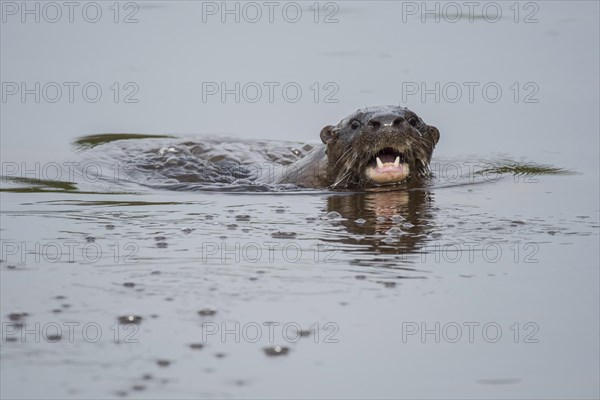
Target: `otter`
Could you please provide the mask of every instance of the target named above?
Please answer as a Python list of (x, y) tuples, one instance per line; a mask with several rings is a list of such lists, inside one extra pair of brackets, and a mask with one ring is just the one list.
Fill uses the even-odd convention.
[(359, 109), (334, 126), (328, 125), (321, 130), (320, 135), (323, 144), (315, 148), (303, 158), (287, 168), (277, 183), (291, 183), (301, 187), (356, 188), (363, 188), (404, 183), (415, 177), (421, 177), (429, 175), (429, 165), (434, 148), (439, 139), (439, 132), (436, 127), (428, 125), (414, 112), (406, 108), (398, 106), (379, 106)]
[[(429, 165), (433, 150), (439, 139), (439, 131), (434, 127), (428, 125), (412, 111), (398, 106), (382, 106), (359, 109), (334, 126), (325, 126), (320, 133), (321, 142), (314, 146), (309, 144), (296, 148), (297, 143), (214, 138), (205, 138), (201, 140), (175, 139), (171, 136), (127, 135), (97, 135), (81, 138), (78, 143), (95, 148), (85, 152), (85, 166), (90, 161), (102, 164), (106, 161), (123, 163), (121, 178), (116, 183), (111, 173), (98, 178), (121, 185), (136, 182), (146, 186), (176, 190), (286, 191), (295, 190), (299, 187), (320, 189), (363, 190), (387, 191), (387, 189), (421, 187), (421, 178), (429, 176)], [(105, 171), (113, 171), (108, 165)]]

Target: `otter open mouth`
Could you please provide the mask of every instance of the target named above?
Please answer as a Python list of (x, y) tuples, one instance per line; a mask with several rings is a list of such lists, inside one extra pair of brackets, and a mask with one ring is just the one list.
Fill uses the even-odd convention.
[(403, 181), (409, 176), (409, 165), (404, 154), (392, 148), (384, 148), (375, 154), (370, 161), (366, 169), (366, 175), (376, 183), (395, 183)]

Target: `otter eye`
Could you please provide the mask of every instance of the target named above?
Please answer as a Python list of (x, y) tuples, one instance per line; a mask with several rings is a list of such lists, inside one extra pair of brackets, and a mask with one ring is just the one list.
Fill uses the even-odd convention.
[(354, 130), (358, 129), (361, 125), (359, 121), (355, 120), (353, 120), (350, 125), (350, 127)]
[(414, 127), (417, 126), (419, 121), (418, 120), (416, 117), (410, 117), (408, 121), (410, 125)]

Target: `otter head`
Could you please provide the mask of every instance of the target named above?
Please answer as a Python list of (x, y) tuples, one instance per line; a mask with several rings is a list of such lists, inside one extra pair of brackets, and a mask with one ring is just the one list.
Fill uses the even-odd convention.
[(327, 147), (327, 176), (333, 182), (332, 187), (360, 187), (400, 183), (414, 176), (427, 174), (433, 150), (439, 139), (439, 131), (434, 127), (428, 125), (412, 111), (398, 106), (383, 106), (360, 109), (344, 119), (336, 126), (327, 126), (322, 129), (320, 137)]

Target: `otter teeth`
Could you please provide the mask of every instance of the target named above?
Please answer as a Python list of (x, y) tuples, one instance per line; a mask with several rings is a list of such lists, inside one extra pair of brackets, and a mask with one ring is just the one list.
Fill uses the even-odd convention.
[[(393, 163), (388, 163), (384, 164), (379, 157), (376, 157), (377, 167), (380, 168), (384, 168), (385, 165), (388, 165)], [(401, 157), (397, 156), (393, 164), (394, 167), (399, 167), (400, 163), (400, 158)]]

